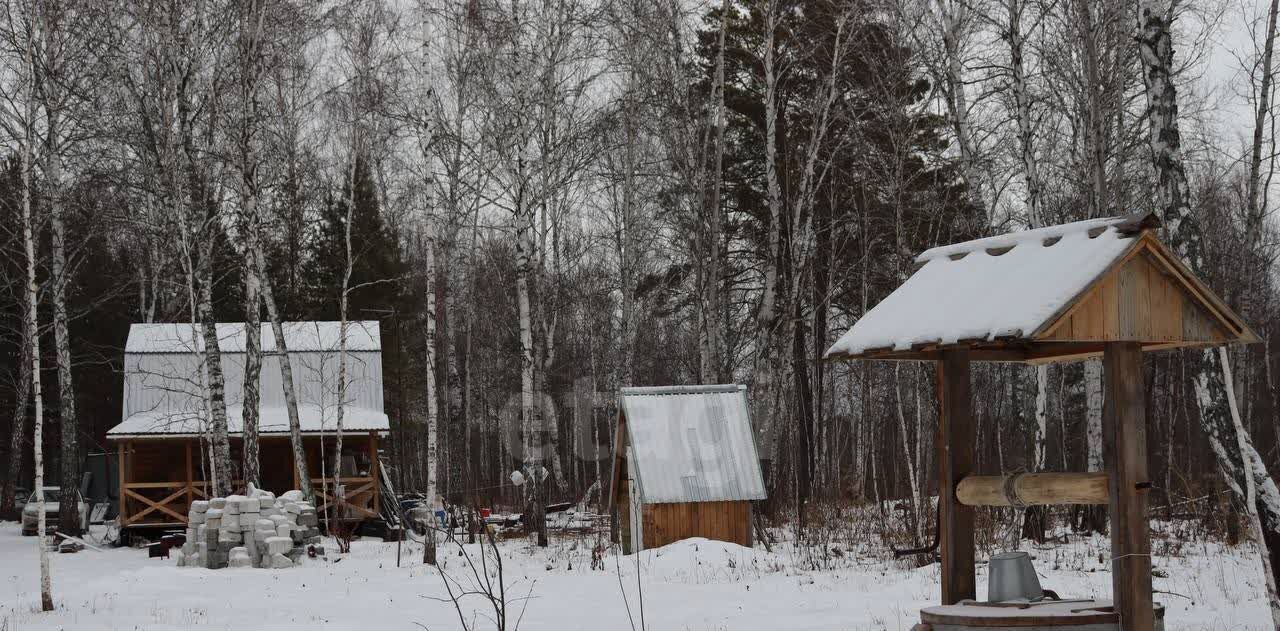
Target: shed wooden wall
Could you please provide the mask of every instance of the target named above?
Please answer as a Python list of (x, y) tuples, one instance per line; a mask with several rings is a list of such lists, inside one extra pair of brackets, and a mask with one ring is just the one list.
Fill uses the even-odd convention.
[(688, 538), (699, 537), (730, 542), (745, 546), (752, 545), (751, 536), (750, 501), (720, 501), (716, 502), (707, 502), (643, 505), (642, 520), (644, 529), (643, 544), (647, 550)]

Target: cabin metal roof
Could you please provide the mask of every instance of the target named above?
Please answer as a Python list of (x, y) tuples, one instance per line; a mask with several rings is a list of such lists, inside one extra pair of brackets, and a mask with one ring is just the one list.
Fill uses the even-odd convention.
[[(183, 323), (137, 323), (131, 325), (125, 348), (125, 353), (185, 353), (202, 352), (204, 347), (203, 337), (199, 324)], [(281, 322), (289, 352), (338, 352), (342, 323), (334, 321)], [(349, 321), (347, 325), (347, 351), (381, 351), (379, 321)], [(215, 324), (221, 353), (245, 353), (245, 325), (241, 322)], [(277, 352), (273, 328), (269, 322), (261, 324), (263, 352)]]
[[(202, 394), (203, 345), (197, 329), (188, 324), (134, 324), (131, 329), (123, 360), (124, 376), (121, 423), (107, 432), (108, 438), (198, 435), (207, 430), (208, 416)], [(297, 322), (284, 324), (301, 424), (303, 433), (330, 433), (335, 431), (338, 406), (340, 324), (336, 322)], [(349, 322), (344, 419), (344, 432), (389, 431), (389, 424), (384, 410), (383, 381), (378, 322)], [(243, 412), (245, 361), (243, 323), (225, 323), (217, 325), (230, 435), (240, 434)], [(277, 353), (269, 325), (263, 325), (263, 355), (259, 381), (259, 431), (265, 435), (289, 431), (280, 365), (284, 355)]]
[(630, 471), (642, 502), (646, 504), (752, 500), (765, 499), (766, 493), (748, 410), (745, 386), (735, 385), (630, 387), (621, 389), (619, 399), (621, 422), (628, 439)]

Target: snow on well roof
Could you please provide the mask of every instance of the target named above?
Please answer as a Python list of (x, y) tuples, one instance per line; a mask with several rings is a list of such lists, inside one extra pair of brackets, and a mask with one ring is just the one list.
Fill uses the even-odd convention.
[(933, 248), (920, 254), (915, 262), (923, 264), (905, 283), (868, 312), (826, 352), (826, 357), (853, 356), (877, 349), (907, 350), (918, 344), (952, 344), (965, 340), (1029, 337), (1048, 322), (1138, 242), (1132, 237), (1136, 229), (1148, 225), (1145, 215), (1090, 220), (1013, 233)]
[[(203, 351), (203, 339), (198, 326), (187, 323), (140, 323), (131, 325), (125, 349), (125, 353), (189, 353)], [(290, 352), (338, 352), (341, 331), (340, 322), (326, 321), (286, 322), (281, 324)], [(379, 321), (349, 321), (347, 328), (347, 347), (349, 351), (381, 351)], [(244, 323), (217, 323), (216, 328), (220, 350), (229, 353), (245, 352)], [(270, 323), (262, 323), (262, 348), (264, 352), (276, 352), (275, 337)]]
[(747, 405), (745, 385), (634, 387), (621, 389), (620, 402), (630, 442), (631, 471), (643, 503), (671, 503), (748, 500), (764, 499), (766, 495)]
[[(202, 412), (191, 411), (187, 412), (143, 412), (134, 414), (107, 432), (108, 437), (178, 435), (200, 435), (205, 424)], [(390, 431), (387, 414), (379, 411), (348, 406), (344, 411), (343, 431), (349, 432)], [(336, 432), (336, 407), (324, 409), (319, 406), (299, 403), (298, 407), (301, 430), (305, 433)], [(287, 410), (281, 407), (265, 407), (260, 409), (259, 434), (287, 434), (289, 430)], [(243, 432), (243, 415), (241, 406), (229, 405), (227, 411), (229, 435), (236, 436)]]

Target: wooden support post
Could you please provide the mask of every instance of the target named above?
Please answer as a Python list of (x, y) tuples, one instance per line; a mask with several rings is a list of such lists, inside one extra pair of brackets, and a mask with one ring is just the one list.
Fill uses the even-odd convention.
[(118, 443), (118, 463), (117, 461), (118, 475), (118, 522), (122, 525), (128, 525), (128, 517), (126, 507), (126, 495), (125, 491), (127, 483), (126, 454), (126, 444), (123, 440)]
[[(291, 490), (301, 490), (300, 478), (296, 460), (294, 459), (294, 455), (292, 449), (292, 442), (290, 442), (291, 449), (290, 452), (290, 459), (293, 476), (293, 485)], [(305, 459), (305, 437), (303, 440), (304, 457)]]
[(956, 494), (959, 482), (972, 473), (975, 435), (972, 414), (970, 360), (968, 349), (949, 349), (943, 351), (937, 366), (940, 436), (939, 444), (939, 536), (941, 559), (942, 604), (948, 605), (976, 597), (974, 534), (974, 510), (958, 501)]
[(1154, 627), (1149, 527), (1147, 512), (1149, 482), (1145, 425), (1145, 397), (1141, 347), (1136, 342), (1106, 343), (1104, 354), (1104, 457), (1109, 480), (1113, 598), (1122, 631), (1152, 631)]
[(372, 507), (375, 514), (380, 514), (380, 494), (379, 463), (377, 444), (378, 440), (377, 436), (377, 432), (369, 432), (369, 452), (371, 460), (369, 470), (369, 476), (373, 481), (371, 489), (372, 495)]
[(189, 513), (191, 504), (194, 500), (193, 468), (192, 445), (192, 440), (184, 441), (185, 447), (186, 494), (187, 504)]

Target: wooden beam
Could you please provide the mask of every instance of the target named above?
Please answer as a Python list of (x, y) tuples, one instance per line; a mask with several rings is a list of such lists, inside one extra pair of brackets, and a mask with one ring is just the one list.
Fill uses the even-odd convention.
[(1026, 473), (1007, 476), (968, 476), (960, 481), (956, 494), (959, 502), (968, 506), (1009, 506), (1026, 505), (1109, 504), (1108, 477), (1107, 473)]
[(194, 499), (192, 441), (190, 440), (184, 441), (185, 447), (186, 494), (187, 503), (189, 508)]
[(370, 466), (370, 476), (374, 481), (372, 492), (373, 494), (373, 512), (376, 514), (380, 512), (380, 504), (379, 463), (377, 444), (377, 432), (369, 432), (369, 449), (371, 461)]
[(122, 524), (128, 524), (128, 516), (126, 506), (127, 503), (125, 491), (127, 480), (125, 460), (126, 458), (126, 442), (122, 441), (118, 443), (118, 460), (117, 464), (118, 472), (118, 482), (119, 486), (118, 491), (118, 522)]
[(1104, 355), (1104, 457), (1109, 480), (1113, 598), (1122, 631), (1153, 631), (1155, 622), (1152, 589), (1149, 524), (1147, 518), (1147, 496), (1150, 485), (1148, 473), (1144, 384), (1141, 346), (1131, 342), (1107, 343)]
[(940, 477), (939, 488), (939, 537), (941, 556), (942, 604), (948, 605), (976, 597), (974, 534), (974, 511), (957, 500), (956, 493), (959, 482), (972, 473), (975, 434), (972, 415), (970, 357), (967, 349), (942, 350), (942, 358), (937, 367), (940, 433), (939, 448)]

